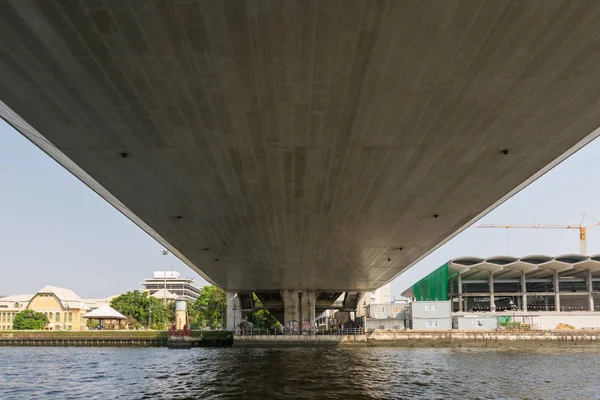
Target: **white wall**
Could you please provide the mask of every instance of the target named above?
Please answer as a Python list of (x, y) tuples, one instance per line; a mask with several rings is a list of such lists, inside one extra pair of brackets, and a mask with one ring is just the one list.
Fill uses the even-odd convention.
[[(534, 319), (534, 324), (537, 324), (537, 329), (555, 329), (559, 323), (569, 324), (579, 329), (584, 328), (600, 328), (600, 313), (586, 314), (588, 315), (582, 314), (569, 315), (570, 313), (561, 312), (560, 315), (541, 315)], [(520, 321), (518, 317), (516, 321)]]
[(391, 301), (391, 284), (387, 284), (379, 288), (373, 292), (373, 295), (374, 299), (373, 303), (390, 303)]

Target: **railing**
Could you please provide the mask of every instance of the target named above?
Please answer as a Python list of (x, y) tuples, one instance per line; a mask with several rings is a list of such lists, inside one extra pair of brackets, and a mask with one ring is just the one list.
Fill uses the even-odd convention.
[(184, 327), (184, 329), (179, 330), (174, 327), (171, 327), (168, 332), (168, 336), (173, 337), (179, 337), (190, 336), (191, 334), (190, 328)]
[(254, 336), (258, 335), (281, 336), (296, 336), (300, 335), (321, 336), (334, 336), (357, 335), (363, 335), (365, 331), (361, 328), (354, 328), (330, 330), (320, 329), (300, 331), (292, 331), (284, 329), (263, 329), (258, 328), (254, 329), (238, 329), (232, 333), (236, 336)]

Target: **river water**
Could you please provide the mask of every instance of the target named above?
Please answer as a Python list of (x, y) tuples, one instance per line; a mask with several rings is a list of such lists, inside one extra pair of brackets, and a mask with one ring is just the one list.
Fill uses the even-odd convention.
[(472, 349), (337, 348), (333, 349), (242, 349), (238, 348), (214, 349), (171, 350), (160, 348), (0, 347), (0, 399), (236, 399), (600, 399), (600, 352), (596, 350), (556, 350), (520, 351)]

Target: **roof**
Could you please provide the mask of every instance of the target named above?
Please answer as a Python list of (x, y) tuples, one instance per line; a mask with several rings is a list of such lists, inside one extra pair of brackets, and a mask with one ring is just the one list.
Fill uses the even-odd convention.
[(34, 295), (30, 294), (22, 294), (18, 295), (11, 295), (4, 297), (0, 298), (0, 302), (29, 302)]
[(115, 298), (119, 296), (117, 295), (112, 295), (114, 296), (109, 296), (105, 298), (86, 298), (82, 299), (83, 302), (92, 309), (96, 309), (105, 304), (110, 304), (110, 302)]
[(509, 279), (519, 277), (521, 272), (525, 272), (528, 277), (536, 278), (547, 278), (553, 276), (555, 270), (562, 276), (580, 274), (588, 270), (593, 272), (600, 271), (600, 255), (587, 256), (579, 254), (569, 254), (554, 256), (536, 254), (521, 257), (503, 256), (498, 256), (486, 258), (470, 257), (463, 257), (450, 260), (448, 263), (449, 270), (460, 274), (469, 279), (485, 279), (490, 272), (494, 275)]
[(38, 293), (53, 294), (60, 300), (64, 308), (89, 309), (89, 308), (78, 295), (69, 289), (61, 288), (48, 285), (38, 291)]
[(165, 297), (168, 299), (177, 299), (178, 297), (178, 295), (172, 293), (167, 290), (166, 293), (166, 297), (165, 294), (165, 289), (161, 289), (159, 290), (150, 296), (161, 299), (164, 299)]
[(94, 310), (85, 314), (82, 318), (99, 319), (126, 319), (126, 317), (111, 307), (107, 303)]
[(180, 277), (180, 273), (176, 271), (154, 271), (153, 274), (153, 278), (156, 279), (179, 279)]
[[(487, 280), (490, 273), (499, 279), (518, 279), (524, 272), (529, 279), (547, 279), (552, 277), (556, 271), (561, 278), (574, 277), (583, 278), (590, 270), (594, 278), (600, 277), (600, 254), (589, 256), (578, 254), (569, 254), (554, 256), (535, 254), (521, 257), (505, 256), (497, 256), (485, 258), (477, 257), (462, 257), (453, 259), (447, 262), (450, 275), (457, 273), (467, 280)], [(403, 296), (413, 297), (412, 286), (402, 292)]]

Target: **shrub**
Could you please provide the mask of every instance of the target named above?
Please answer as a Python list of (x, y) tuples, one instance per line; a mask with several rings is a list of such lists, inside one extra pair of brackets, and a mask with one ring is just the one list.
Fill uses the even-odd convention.
[(48, 318), (44, 314), (40, 312), (36, 312), (30, 309), (26, 309), (16, 314), (13, 321), (13, 329), (18, 330), (39, 330), (43, 329), (49, 322)]

